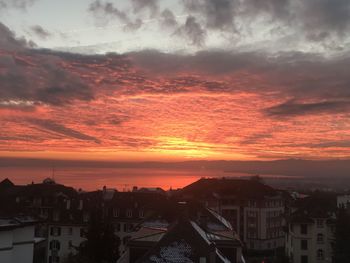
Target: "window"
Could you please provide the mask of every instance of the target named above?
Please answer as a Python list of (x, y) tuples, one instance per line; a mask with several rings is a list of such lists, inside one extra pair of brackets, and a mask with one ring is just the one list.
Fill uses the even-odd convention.
[(301, 263), (308, 263), (308, 256), (303, 255), (302, 257), (301, 255)]
[(59, 227), (51, 227), (50, 231), (50, 235), (53, 236), (60, 236), (61, 234), (61, 228)]
[(130, 218), (131, 216), (132, 218), (132, 210), (131, 209), (127, 209), (126, 214), (126, 216)]
[(50, 243), (50, 250), (60, 250), (60, 242), (57, 240), (52, 240)]
[(301, 224), (301, 234), (305, 234), (306, 236), (307, 232), (307, 224)]
[(320, 244), (324, 242), (324, 237), (322, 233), (318, 233), (320, 234), (317, 234), (317, 243), (321, 243)]
[(53, 221), (59, 221), (60, 217), (59, 219), (59, 211), (54, 211), (53, 214)]
[(68, 245), (69, 250), (70, 249), (73, 248), (72, 240), (69, 240)]
[(322, 249), (318, 249), (317, 252), (317, 259), (319, 260), (323, 260), (324, 258), (324, 253)]
[(70, 227), (68, 229), (68, 235), (72, 235), (73, 233), (73, 229), (74, 228)]
[(116, 223), (115, 226), (115, 230), (116, 232), (120, 232), (121, 228), (121, 227), (120, 223)]
[(317, 219), (316, 222), (318, 228), (323, 228), (323, 219)]
[(301, 250), (307, 250), (308, 248), (308, 244), (307, 240), (301, 240)]
[(124, 232), (131, 232), (133, 228), (133, 224), (131, 224), (125, 223), (124, 226)]
[(142, 210), (139, 211), (139, 216), (140, 218), (144, 218), (144, 211)]
[(123, 239), (123, 243), (124, 245), (127, 244), (127, 243), (130, 239), (132, 237), (128, 236), (125, 236)]
[(118, 208), (114, 208), (113, 211), (113, 216), (115, 217), (119, 217), (119, 209)]
[(80, 230), (80, 237), (85, 237), (86, 233), (85, 234), (85, 230), (86, 229), (82, 228)]

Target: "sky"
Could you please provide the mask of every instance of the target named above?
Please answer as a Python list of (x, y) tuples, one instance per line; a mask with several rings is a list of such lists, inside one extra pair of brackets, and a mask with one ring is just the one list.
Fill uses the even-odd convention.
[(350, 0), (166, 0), (90, 0), (0, 0), (0, 157), (24, 157), (57, 159), (139, 161), (170, 161), (199, 159), (212, 160), (269, 160), (293, 158), (310, 159), (350, 159)]

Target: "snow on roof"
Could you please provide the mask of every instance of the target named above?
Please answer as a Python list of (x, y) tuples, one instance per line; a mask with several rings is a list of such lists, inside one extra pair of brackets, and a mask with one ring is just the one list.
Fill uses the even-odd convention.
[(214, 211), (210, 209), (206, 209), (214, 216), (228, 228), (231, 230), (233, 230), (232, 225), (224, 218), (220, 215)]
[(157, 229), (163, 229), (161, 230), (165, 229), (165, 230), (169, 227), (169, 223), (167, 221), (161, 220), (154, 220), (152, 221), (147, 221), (143, 223), (142, 224), (143, 227), (147, 227)]
[(194, 263), (190, 258), (191, 253), (191, 249), (190, 245), (183, 240), (179, 240), (181, 241), (175, 241), (165, 247), (162, 247), (160, 251), (160, 256), (152, 255), (150, 258), (151, 261), (157, 263), (171, 262)]
[(212, 243), (208, 240), (207, 235), (195, 222), (191, 221), (190, 222), (192, 226), (200, 235), (203, 239), (204, 240), (210, 245)]
[(216, 255), (223, 261), (221, 262), (227, 263), (231, 263), (231, 261), (227, 259), (224, 255), (222, 255), (220, 251), (216, 248)]

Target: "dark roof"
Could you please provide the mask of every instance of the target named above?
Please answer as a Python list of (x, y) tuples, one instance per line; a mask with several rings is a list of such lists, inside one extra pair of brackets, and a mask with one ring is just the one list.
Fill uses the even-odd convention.
[(313, 223), (313, 219), (318, 218), (329, 218), (337, 211), (336, 195), (331, 193), (327, 193), (317, 192), (307, 197), (300, 199), (296, 200), (293, 205), (297, 210), (291, 215), (290, 219), (292, 222), (305, 223)]
[(250, 198), (257, 199), (266, 196), (274, 196), (279, 194), (279, 192), (273, 188), (257, 180), (242, 179), (220, 178), (203, 178), (183, 188), (181, 192), (182, 195), (189, 196), (187, 195), (198, 197), (208, 197), (215, 193), (223, 196), (227, 195), (242, 198)]
[(209, 261), (210, 256), (213, 255), (216, 257), (216, 263), (225, 262), (224, 259), (225, 259), (215, 246), (215, 244), (208, 240), (205, 232), (194, 222), (181, 220), (171, 228), (157, 244), (139, 260), (137, 261), (138, 263), (155, 262), (199, 262), (201, 257), (205, 257)]
[(0, 182), (0, 189), (9, 188), (9, 187), (13, 187), (15, 185), (7, 178), (5, 179), (4, 180)]

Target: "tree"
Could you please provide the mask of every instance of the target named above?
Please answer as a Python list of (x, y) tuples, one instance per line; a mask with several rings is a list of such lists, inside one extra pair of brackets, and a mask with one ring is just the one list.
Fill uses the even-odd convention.
[(350, 216), (347, 210), (343, 208), (339, 209), (336, 222), (335, 241), (333, 249), (334, 251), (334, 262), (337, 263), (342, 263), (347, 262), (350, 258)]
[(115, 263), (119, 256), (119, 250), (120, 240), (114, 233), (114, 227), (112, 223), (107, 219), (103, 219), (100, 213), (95, 212), (92, 215), (86, 235), (87, 240), (81, 244), (81, 245), (78, 249), (78, 255), (71, 255), (66, 258), (66, 263)]

